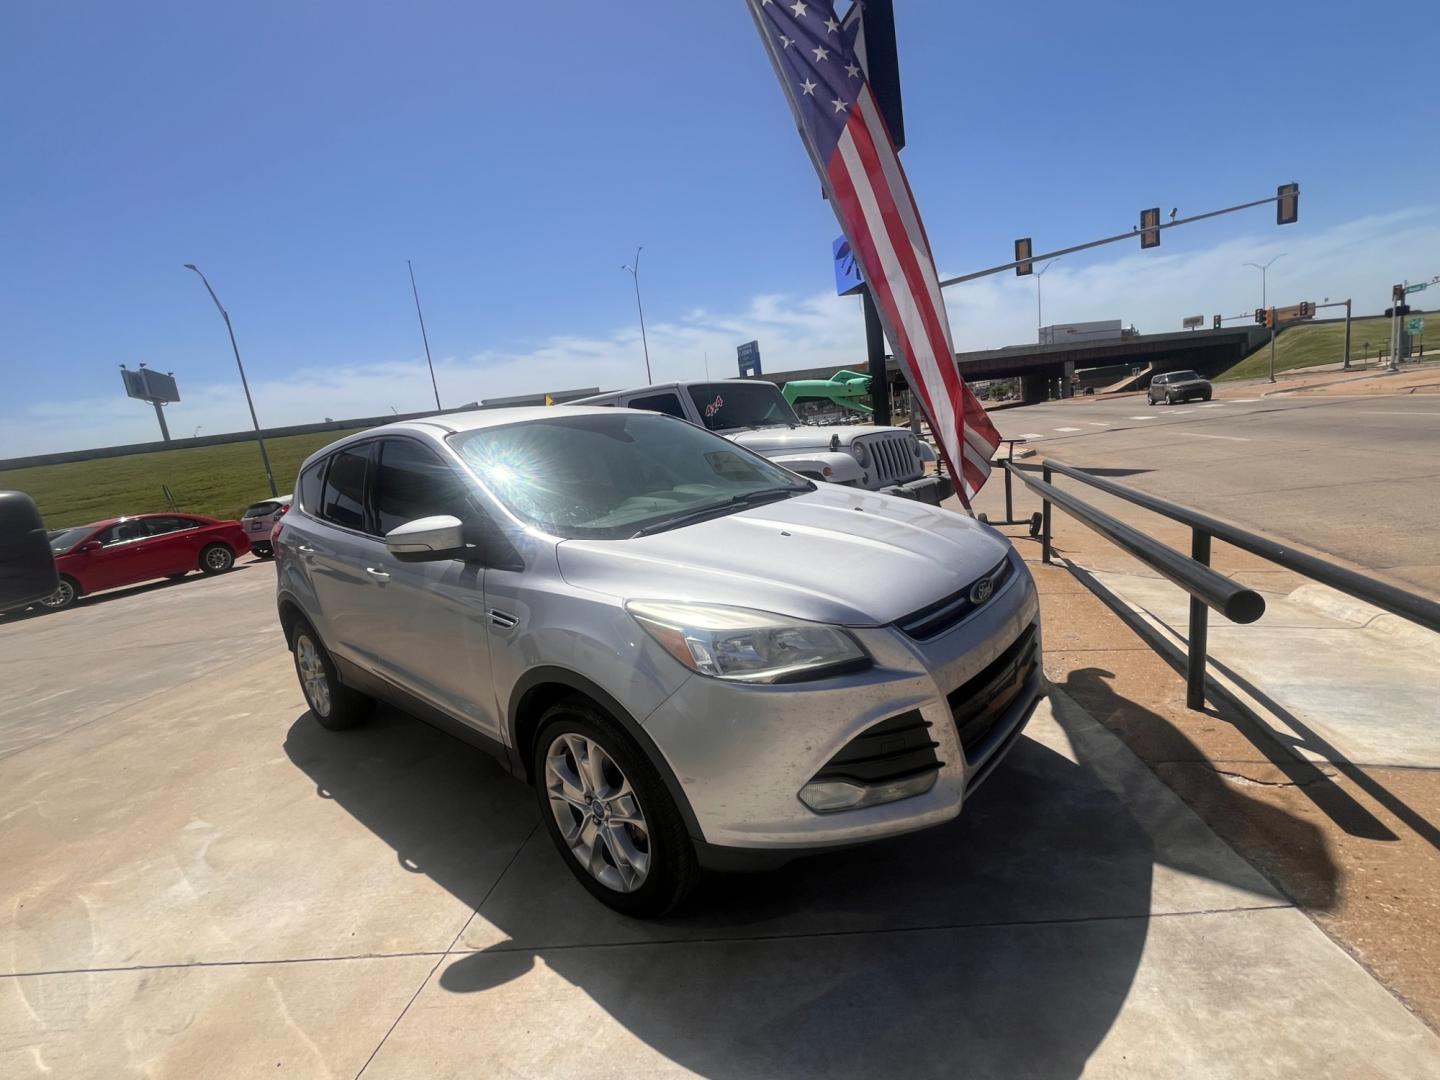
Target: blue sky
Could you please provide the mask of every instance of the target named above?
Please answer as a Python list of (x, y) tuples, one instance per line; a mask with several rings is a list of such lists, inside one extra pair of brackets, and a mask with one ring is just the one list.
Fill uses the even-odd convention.
[[(117, 364), (143, 361), (177, 374), (185, 401), (170, 411), (172, 430), (235, 430), (246, 421), (222, 324), (185, 262), (200, 264), (231, 311), (264, 424), (422, 408), (429, 392), (404, 261), (414, 260), (446, 404), (525, 391), (643, 381), (630, 278), (619, 269), (643, 242), (641, 277), (658, 379), (734, 372), (734, 345), (757, 336), (769, 369), (861, 359), (858, 302), (834, 300), (828, 254), (835, 227), (741, 0), (660, 4), (305, 3), (7, 3), (0, 14), (0, 363), (7, 375), (0, 411), (0, 456), (155, 437), (153, 414), (120, 396)], [(987, 4), (896, 0), (909, 145), (903, 156), (944, 274), (1005, 261), (1015, 236), (1032, 235), (1041, 250), (1128, 228), (1145, 205), (1189, 213), (1268, 194), (1291, 178), (1303, 184), (1300, 224), (1278, 231), (1267, 209), (1167, 232), (1159, 253), (1119, 245), (1059, 262), (1045, 278), (1046, 321), (1121, 317), (1147, 331), (1177, 328), (1180, 315), (1258, 305), (1258, 276), (1238, 262), (1287, 252), (1271, 273), (1272, 300), (1355, 294), (1362, 311), (1383, 307), (1389, 281), (1440, 274), (1440, 185), (1427, 64), (1439, 36), (1433, 22), (1404, 28), (1400, 64), (1387, 63), (1396, 30), (1375, 12), (1348, 4)], [(959, 349), (1034, 340), (1034, 283), (1001, 277), (949, 295)]]

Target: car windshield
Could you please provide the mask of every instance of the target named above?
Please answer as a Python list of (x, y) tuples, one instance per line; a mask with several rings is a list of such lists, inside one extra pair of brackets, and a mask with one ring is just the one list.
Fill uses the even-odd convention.
[(95, 529), (94, 524), (62, 530), (51, 536), (49, 541), (53, 555), (57, 555), (66, 553), (88, 535)]
[(1168, 382), (1177, 382), (1193, 380), (1197, 380), (1201, 377), (1194, 371), (1180, 371), (1170, 374)]
[(751, 453), (682, 420), (655, 414), (611, 412), (548, 418), (452, 435), (450, 443), (490, 490), (514, 515), (554, 535), (569, 538), (623, 538), (743, 507), (746, 502), (785, 497), (813, 489), (813, 485)]
[(798, 426), (801, 422), (775, 384), (763, 382), (750, 383), (723, 382), (692, 385), (689, 394), (706, 427), (711, 430), (727, 430), (747, 427), (784, 426)]

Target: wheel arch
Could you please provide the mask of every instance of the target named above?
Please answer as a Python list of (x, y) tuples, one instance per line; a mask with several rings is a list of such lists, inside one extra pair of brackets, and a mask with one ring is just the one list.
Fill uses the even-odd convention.
[(535, 782), (533, 771), (534, 743), (541, 717), (547, 709), (565, 699), (578, 696), (583, 697), (602, 710), (626, 732), (655, 767), (681, 814), (688, 833), (694, 840), (703, 841), (703, 835), (689, 800), (666, 759), (642, 725), (609, 693), (586, 677), (564, 668), (543, 665), (527, 671), (516, 683), (512, 690), (507, 711), (507, 725), (512, 753), (520, 760), (517, 774), (531, 784)]

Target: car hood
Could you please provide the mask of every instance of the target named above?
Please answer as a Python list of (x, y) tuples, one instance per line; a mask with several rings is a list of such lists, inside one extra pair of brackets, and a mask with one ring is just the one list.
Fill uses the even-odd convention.
[(794, 453), (828, 451), (833, 437), (838, 437), (840, 445), (847, 445), (860, 436), (874, 434), (885, 429), (867, 425), (845, 425), (823, 426), (804, 425), (795, 428), (779, 427), (725, 432), (725, 437), (757, 453), (777, 452)]
[(662, 599), (714, 603), (759, 609), (827, 623), (858, 626), (887, 624), (967, 586), (1004, 558), (1011, 547), (1002, 535), (964, 515), (917, 502), (824, 484), (814, 492), (650, 536), (620, 541), (566, 540), (557, 550), (560, 572), (569, 584), (626, 599)]

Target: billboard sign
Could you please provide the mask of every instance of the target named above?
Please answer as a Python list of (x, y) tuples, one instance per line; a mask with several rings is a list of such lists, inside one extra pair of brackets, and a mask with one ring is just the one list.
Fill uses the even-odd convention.
[(1196, 329), (1202, 327), (1205, 320), (1203, 315), (1197, 315), (1184, 318), (1182, 324), (1184, 329)]
[(739, 372), (741, 377), (756, 377), (761, 375), (761, 360), (758, 341), (751, 341), (737, 346), (737, 352)]
[(858, 294), (865, 285), (863, 274), (847, 239), (842, 235), (833, 242), (832, 248), (837, 295), (844, 296)]
[(173, 374), (165, 373), (149, 368), (129, 369), (122, 366), (122, 376), (127, 396), (149, 402), (174, 403), (181, 401)]

